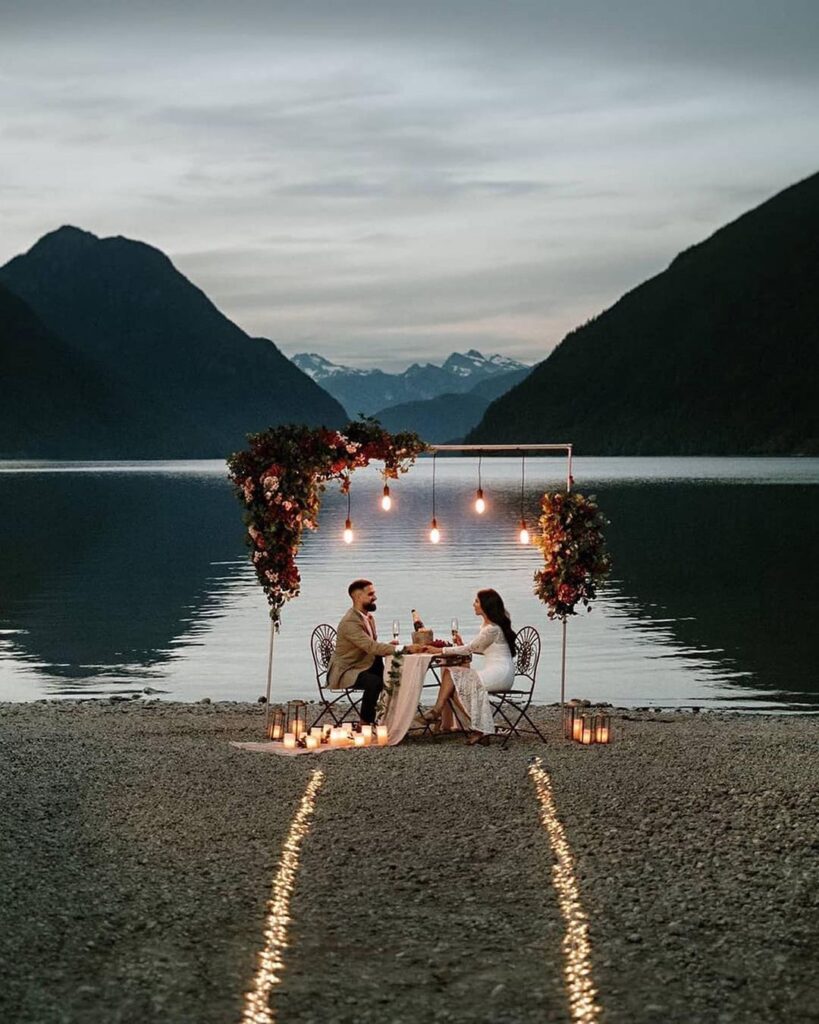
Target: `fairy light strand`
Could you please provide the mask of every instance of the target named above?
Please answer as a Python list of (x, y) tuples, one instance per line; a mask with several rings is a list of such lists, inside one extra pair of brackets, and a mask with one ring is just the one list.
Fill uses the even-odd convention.
[(574, 858), (562, 824), (558, 816), (549, 774), (543, 767), (541, 759), (537, 758), (528, 769), (541, 809), (541, 821), (547, 833), (555, 861), (552, 872), (552, 878), (565, 928), (562, 946), (564, 957), (564, 977), (569, 1001), (571, 1020), (577, 1024), (597, 1024), (601, 1010), (596, 1000), (597, 994), (593, 981), (588, 916), (583, 908), (574, 867)]
[(325, 777), (321, 770), (314, 770), (303, 795), (286, 838), (268, 902), (264, 930), (264, 945), (258, 956), (258, 965), (252, 988), (246, 995), (241, 1024), (276, 1024), (276, 1009), (271, 1004), (271, 996), (275, 988), (281, 983), (284, 971), (284, 952), (287, 948), (288, 928), (290, 921), (290, 903), (298, 871), (301, 846), (310, 829), (317, 796)]

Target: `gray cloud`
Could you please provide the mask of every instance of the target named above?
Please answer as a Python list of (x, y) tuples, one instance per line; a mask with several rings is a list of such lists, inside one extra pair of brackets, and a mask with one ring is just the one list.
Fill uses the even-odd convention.
[(389, 365), (440, 353), (442, 346), (488, 346), (533, 359), (542, 358), (563, 333), (669, 262), (674, 254), (785, 185), (815, 170), (819, 6), (790, 0), (775, 8), (753, 0), (680, 4), (631, 0), (622, 3), (458, 0), (412, 4), (284, 2), (121, 3), (117, 0), (29, 0), (25, 5), (0, 2), (0, 212), (5, 226), (0, 259), (8, 258), (60, 223), (72, 222), (101, 234), (126, 234), (158, 245), (235, 320), (251, 332), (275, 338), (287, 351), (310, 347), (363, 364), (374, 356)]

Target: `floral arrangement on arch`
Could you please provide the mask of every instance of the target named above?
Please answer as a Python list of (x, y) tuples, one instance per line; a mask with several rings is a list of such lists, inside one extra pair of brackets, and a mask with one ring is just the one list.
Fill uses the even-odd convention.
[(270, 616), (278, 630), (283, 605), (300, 592), (300, 575), (296, 560), (304, 530), (317, 530), (321, 496), (328, 481), (338, 479), (343, 493), (348, 493), (352, 471), (366, 466), (372, 461), (382, 461), (384, 479), (394, 479), (406, 472), (427, 446), (415, 433), (388, 434), (373, 418), (362, 418), (339, 430), (298, 425), (283, 425), (249, 436), (249, 448), (231, 455), (227, 461), (230, 479), (243, 506), (251, 559), (270, 606)]
[(546, 604), (548, 617), (562, 619), (575, 614), (577, 605), (582, 603), (589, 611), (599, 586), (610, 572), (611, 560), (605, 549), (603, 531), (608, 522), (599, 509), (594, 496), (588, 497), (576, 492), (559, 491), (544, 494), (541, 502), (542, 512), (539, 521), (541, 532), (534, 541), (544, 554), (544, 567), (534, 574), (534, 594)]

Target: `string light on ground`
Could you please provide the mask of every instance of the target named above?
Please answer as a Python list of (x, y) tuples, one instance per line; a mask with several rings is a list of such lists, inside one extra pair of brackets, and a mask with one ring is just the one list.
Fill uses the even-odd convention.
[(264, 946), (259, 955), (259, 962), (252, 990), (246, 994), (241, 1024), (276, 1024), (276, 1010), (271, 1004), (271, 996), (275, 987), (281, 983), (284, 969), (283, 955), (287, 945), (287, 935), (290, 918), (290, 902), (298, 871), (301, 846), (310, 829), (318, 792), (324, 780), (324, 772), (315, 769), (312, 774), (286, 837), (267, 908), (264, 931)]
[(564, 956), (564, 976), (568, 993), (571, 1019), (578, 1024), (597, 1024), (601, 1010), (596, 1001), (597, 994), (593, 984), (588, 919), (581, 902), (572, 853), (563, 826), (558, 817), (549, 774), (543, 767), (541, 760), (537, 758), (529, 769), (541, 810), (541, 821), (547, 833), (555, 862), (552, 873), (554, 886), (565, 927), (565, 933), (562, 945)]

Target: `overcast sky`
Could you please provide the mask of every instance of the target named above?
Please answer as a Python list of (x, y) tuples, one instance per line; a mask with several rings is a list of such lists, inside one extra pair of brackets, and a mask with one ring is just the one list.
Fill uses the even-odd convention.
[(459, 0), (288, 2), (240, 0), (150, 3), (113, 0), (0, 0), (0, 263), (26, 249), (43, 233), (67, 222), (103, 235), (121, 234), (157, 245), (245, 331), (274, 339), (286, 353), (315, 350), (337, 361), (395, 369), (471, 347), (538, 361), (572, 328), (614, 302), (622, 292), (664, 268), (676, 253), (777, 191), (819, 169), (819, 2), (741, 0), (605, 0), (562, 2)]

